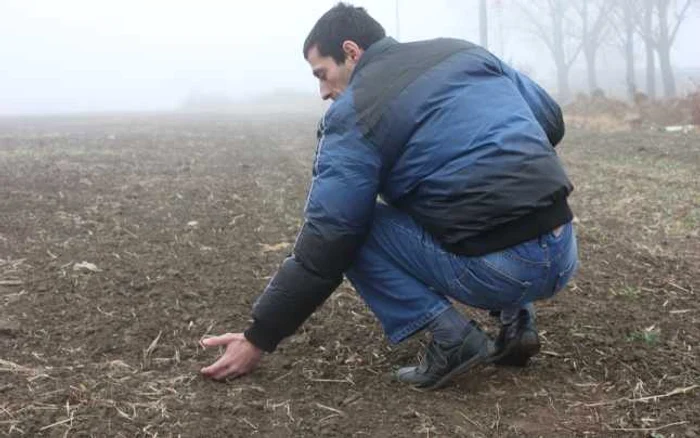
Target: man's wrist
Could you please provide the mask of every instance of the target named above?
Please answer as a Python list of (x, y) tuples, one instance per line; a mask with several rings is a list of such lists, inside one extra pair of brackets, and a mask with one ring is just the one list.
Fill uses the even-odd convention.
[(254, 320), (253, 324), (244, 332), (244, 336), (251, 344), (264, 351), (269, 353), (273, 352), (284, 337), (284, 335), (280, 334), (278, 330), (263, 323), (258, 320)]

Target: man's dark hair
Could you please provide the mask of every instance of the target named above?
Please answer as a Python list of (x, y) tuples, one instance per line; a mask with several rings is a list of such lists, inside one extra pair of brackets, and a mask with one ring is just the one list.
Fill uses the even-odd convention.
[(306, 59), (310, 50), (315, 46), (321, 56), (331, 56), (337, 64), (341, 64), (346, 60), (342, 45), (344, 41), (351, 40), (364, 50), (386, 36), (384, 28), (361, 7), (357, 7), (340, 2), (324, 14), (316, 23), (306, 39), (303, 48), (303, 54)]

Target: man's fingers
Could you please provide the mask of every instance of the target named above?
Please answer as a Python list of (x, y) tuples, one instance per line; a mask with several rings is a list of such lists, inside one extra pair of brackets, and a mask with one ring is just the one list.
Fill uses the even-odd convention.
[(219, 358), (216, 362), (209, 366), (202, 369), (201, 372), (206, 375), (211, 376), (218, 374), (222, 369), (225, 370), (229, 367), (229, 358), (224, 355)]
[(226, 334), (209, 338), (203, 339), (199, 342), (203, 347), (222, 346), (226, 346), (226, 351), (218, 360), (211, 365), (200, 370), (203, 375), (218, 380), (228, 377), (236, 378), (248, 373), (252, 370), (251, 361), (258, 362), (261, 352), (255, 349), (251, 349), (242, 333), (226, 333)]
[(231, 366), (229, 366), (222, 369), (216, 374), (211, 377), (215, 379), (219, 380), (223, 379), (227, 377), (235, 378), (239, 376), (240, 374), (235, 369), (235, 367)]
[(238, 338), (237, 337), (236, 334), (231, 333), (227, 333), (222, 335), (201, 339), (200, 344), (204, 347), (208, 347), (225, 345)]
[(222, 358), (214, 364), (206, 368), (202, 369), (202, 373), (211, 378), (216, 380), (220, 380), (227, 377), (231, 377), (235, 378), (242, 374), (237, 371), (237, 367), (234, 365), (222, 360)]

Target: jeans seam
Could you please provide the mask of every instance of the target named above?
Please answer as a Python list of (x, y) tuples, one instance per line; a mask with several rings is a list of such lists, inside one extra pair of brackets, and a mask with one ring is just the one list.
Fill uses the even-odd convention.
[(554, 293), (556, 293), (562, 290), (566, 284), (565, 282), (563, 287), (561, 284), (562, 279), (566, 277), (572, 278), (578, 267), (578, 260), (575, 260), (571, 266), (560, 271), (557, 275), (555, 280), (555, 284)]
[[(527, 259), (511, 253), (509, 251), (505, 250), (501, 252), (505, 257), (518, 262), (524, 263), (535, 266), (546, 266), (549, 262), (549, 260), (542, 262), (530, 260)], [(518, 246), (523, 244), (518, 244)]]
[[(525, 289), (531, 286), (533, 282), (527, 281), (522, 281), (499, 269), (491, 263), (484, 259), (480, 261), (483, 262), (486, 267), (496, 274), (512, 282), (518, 286)], [(546, 264), (545, 264), (540, 267), (546, 267)], [(458, 278), (462, 278), (461, 274)]]
[[(498, 269), (490, 263), (485, 260), (478, 261), (484, 265), (483, 269), (489, 269), (496, 275), (498, 275), (520, 288), (516, 302), (520, 302), (531, 290), (534, 283), (530, 281), (521, 281)], [(468, 289), (464, 280), (465, 276), (470, 275), (470, 267), (464, 267), (462, 271), (450, 283), (450, 293), (457, 297), (463, 294)], [(460, 299), (456, 298), (459, 302), (464, 302)], [(482, 283), (479, 279), (473, 280)], [(494, 310), (488, 307), (483, 307), (492, 310)], [(484, 285), (484, 287), (489, 287), (488, 285)]]
[[(503, 310), (503, 306), (490, 306), (486, 304), (481, 305), (473, 303), (468, 303), (467, 300), (463, 300), (460, 296), (464, 294), (468, 289), (460, 279), (462, 276), (453, 280), (451, 284), (451, 293), (457, 301), (461, 302), (471, 307), (480, 308), (486, 310)], [(532, 283), (528, 286), (522, 288), (516, 301), (514, 302), (521, 302), (528, 292), (532, 286)]]
[[(390, 218), (385, 219), (394, 227), (399, 231), (404, 234), (408, 236), (416, 239), (422, 241), (422, 234), (428, 232), (423, 230), (417, 232), (404, 226), (398, 222)], [(448, 255), (453, 256), (454, 254), (445, 250), (439, 243), (432, 235), (430, 236), (435, 243), (434, 245), (435, 249), (444, 255)]]

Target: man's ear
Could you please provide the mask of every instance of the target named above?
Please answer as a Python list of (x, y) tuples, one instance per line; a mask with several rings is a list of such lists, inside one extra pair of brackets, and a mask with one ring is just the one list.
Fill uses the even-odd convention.
[(350, 60), (353, 64), (357, 63), (359, 59), (363, 52), (363, 51), (353, 40), (347, 40), (342, 43), (342, 48), (345, 55), (345, 61)]

